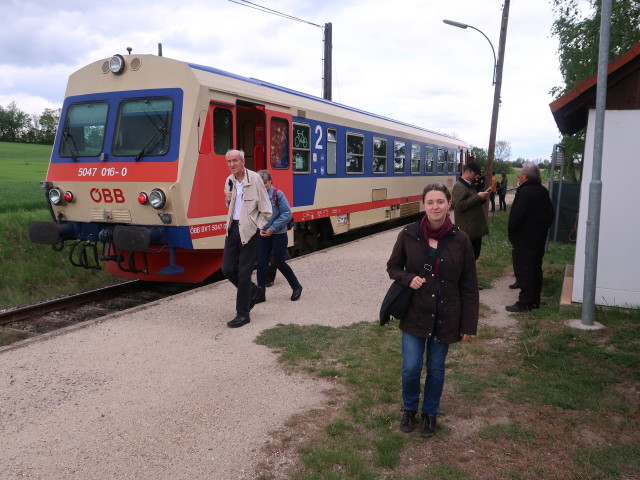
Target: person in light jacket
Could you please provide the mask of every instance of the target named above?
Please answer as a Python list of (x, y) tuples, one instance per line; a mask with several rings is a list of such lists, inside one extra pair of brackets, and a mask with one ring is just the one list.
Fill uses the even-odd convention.
[(227, 233), (223, 252), (222, 273), (237, 287), (236, 304), (236, 317), (226, 324), (231, 328), (241, 327), (251, 322), (249, 313), (259, 295), (259, 287), (252, 282), (251, 276), (256, 263), (259, 237), (258, 231), (265, 227), (272, 213), (272, 208), (261, 178), (257, 173), (246, 168), (243, 150), (229, 150), (226, 155), (227, 164), (231, 173), (225, 181), (225, 198), (228, 208)]
[[(420, 381), (423, 363), (426, 363), (426, 375), (421, 413), (421, 436), (430, 437), (436, 433), (436, 423), (445, 376), (445, 361), (450, 343), (465, 341), (477, 333), (479, 310), (479, 297), (474, 250), (467, 234), (453, 225), (448, 213), (451, 203), (451, 196), (445, 185), (437, 183), (425, 186), (422, 197), (426, 214), (422, 220), (408, 225), (399, 234), (387, 264), (387, 271), (391, 279), (396, 280), (415, 291), (408, 311), (400, 322), (402, 334), (402, 385), (403, 413), (400, 425), (401, 430), (408, 433), (414, 430), (417, 424), (416, 416), (420, 398)], [(430, 257), (433, 268), (426, 278), (419, 276), (425, 262)]]

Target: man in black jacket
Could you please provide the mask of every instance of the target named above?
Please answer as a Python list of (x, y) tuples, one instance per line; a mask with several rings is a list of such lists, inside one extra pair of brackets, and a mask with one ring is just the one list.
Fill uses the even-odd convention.
[(506, 310), (512, 312), (520, 312), (529, 311), (540, 306), (543, 275), (542, 264), (548, 231), (554, 219), (554, 209), (547, 189), (540, 183), (540, 172), (538, 166), (533, 163), (526, 163), (523, 167), (519, 179), (520, 185), (517, 190), (510, 212), (508, 224), (508, 237), (513, 246), (512, 252), (513, 268), (516, 279), (516, 283), (520, 289), (518, 301), (513, 305), (506, 306)]

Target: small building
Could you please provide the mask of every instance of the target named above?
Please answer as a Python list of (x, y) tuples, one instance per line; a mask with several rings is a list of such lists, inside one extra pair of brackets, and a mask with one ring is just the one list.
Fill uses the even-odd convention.
[[(599, 305), (640, 307), (640, 252), (634, 246), (640, 245), (640, 221), (635, 209), (640, 206), (640, 171), (636, 167), (640, 166), (640, 42), (623, 55), (609, 63), (608, 74), (601, 177), (602, 191), (595, 303)], [(572, 135), (587, 126), (584, 157), (571, 302), (583, 303), (583, 296), (589, 187), (592, 177), (594, 147), (597, 74), (579, 83), (574, 89), (550, 104), (551, 111), (561, 133)]]

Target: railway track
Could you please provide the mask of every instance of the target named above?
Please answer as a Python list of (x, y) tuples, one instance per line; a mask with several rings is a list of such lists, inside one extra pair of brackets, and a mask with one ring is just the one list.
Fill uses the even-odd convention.
[[(204, 282), (196, 284), (146, 282), (135, 280), (32, 304), (0, 311), (0, 347), (62, 328), (148, 303), (220, 281), (224, 280), (222, 273), (218, 272)], [(318, 250), (356, 240), (412, 221), (417, 217), (405, 217), (389, 223), (366, 227), (334, 237), (330, 244), (318, 246)]]

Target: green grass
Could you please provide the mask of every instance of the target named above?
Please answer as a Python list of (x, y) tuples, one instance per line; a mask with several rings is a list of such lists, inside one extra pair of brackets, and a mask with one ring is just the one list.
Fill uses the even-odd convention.
[[(545, 258), (545, 308), (517, 317), (519, 326), (517, 335), (481, 325), (479, 333), (469, 344), (452, 344), (447, 363), (447, 375), (438, 435), (429, 440), (401, 433), (398, 428), (401, 406), (400, 379), (400, 336), (395, 323), (382, 327), (367, 322), (340, 327), (282, 325), (263, 332), (256, 341), (275, 349), (285, 369), (331, 379), (345, 389), (340, 409), (329, 418), (297, 420), (294, 430), (316, 421), (322, 428), (294, 450), (302, 462), (290, 479), (391, 479), (396, 480), (489, 478), (493, 480), (512, 479), (615, 479), (640, 478), (640, 408), (637, 395), (640, 380), (640, 316), (637, 310), (598, 307), (595, 317), (608, 328), (599, 332), (582, 332), (565, 328), (564, 321), (577, 315), (574, 311), (558, 309), (560, 290), (565, 265), (573, 261), (574, 247), (568, 244), (551, 244)], [(506, 216), (497, 216), (493, 223), (491, 236), (484, 242), (479, 269), (483, 281), (489, 284), (510, 263), (510, 250), (506, 241)], [(506, 346), (495, 347), (498, 339)], [(463, 427), (476, 424), (480, 428)]]
[(100, 287), (120, 281), (102, 271), (86, 270), (71, 266), (67, 258), (68, 248), (61, 252), (56, 252), (49, 246), (32, 244), (28, 238), (28, 225), (31, 220), (51, 221), (46, 199), (39, 183), (45, 179), (52, 146), (0, 142), (0, 182), (2, 186), (0, 190), (0, 308), (8, 308), (63, 295)]

